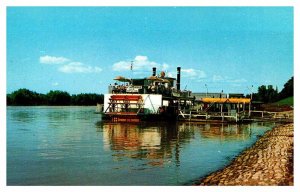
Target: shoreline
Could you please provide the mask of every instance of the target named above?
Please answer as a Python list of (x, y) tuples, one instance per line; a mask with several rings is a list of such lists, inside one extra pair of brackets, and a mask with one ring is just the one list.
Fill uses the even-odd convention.
[(284, 186), (294, 186), (294, 164), (293, 160), (294, 156), (294, 123), (290, 123), (277, 126), (266, 132), (263, 136), (258, 139), (254, 145), (244, 151), (227, 166), (219, 171), (214, 172), (195, 182), (194, 185), (207, 186)]

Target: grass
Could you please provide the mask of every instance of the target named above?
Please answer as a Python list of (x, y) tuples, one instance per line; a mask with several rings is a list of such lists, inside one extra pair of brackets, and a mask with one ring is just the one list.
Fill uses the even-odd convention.
[(278, 101), (274, 104), (282, 105), (286, 105), (293, 106), (294, 102), (293, 104), (294, 99), (293, 96), (292, 97), (288, 97), (279, 101)]

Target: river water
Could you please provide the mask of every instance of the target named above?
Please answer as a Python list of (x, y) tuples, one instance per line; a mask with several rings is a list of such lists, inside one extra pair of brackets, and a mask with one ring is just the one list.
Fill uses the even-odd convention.
[(122, 185), (142, 186), (147, 185), (155, 186), (170, 185), (183, 185), (190, 184), (197, 179), (204, 176), (225, 166), (237, 155), (246, 148), (251, 146), (263, 133), (273, 127), (274, 123), (258, 123), (233, 125), (200, 123), (181, 123), (153, 122), (136, 124), (114, 123), (106, 123), (101, 121), (101, 114), (95, 114), (95, 107), (53, 107), (44, 106), (40, 107), (7, 107), (7, 185), (99, 185), (103, 186)]

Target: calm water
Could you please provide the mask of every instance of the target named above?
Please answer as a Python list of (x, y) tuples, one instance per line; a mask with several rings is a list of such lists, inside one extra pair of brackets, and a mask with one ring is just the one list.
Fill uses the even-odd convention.
[(259, 123), (239, 125), (225, 125), (185, 123), (155, 123), (131, 124), (105, 123), (101, 122), (101, 115), (94, 113), (96, 107), (7, 107), (7, 185), (14, 185), (138, 185), (184, 185), (193, 181), (227, 165), (236, 155), (256, 141), (259, 136), (275, 125), (270, 123)]

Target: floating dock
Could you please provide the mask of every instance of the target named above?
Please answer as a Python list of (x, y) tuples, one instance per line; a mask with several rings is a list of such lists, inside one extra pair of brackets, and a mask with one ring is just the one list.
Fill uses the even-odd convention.
[(180, 110), (178, 116), (178, 120), (195, 121), (221, 121), (219, 122), (230, 121), (239, 122), (246, 118), (249, 118), (251, 114), (251, 99), (247, 98), (201, 98), (200, 100), (195, 102), (194, 109), (188, 110)]

